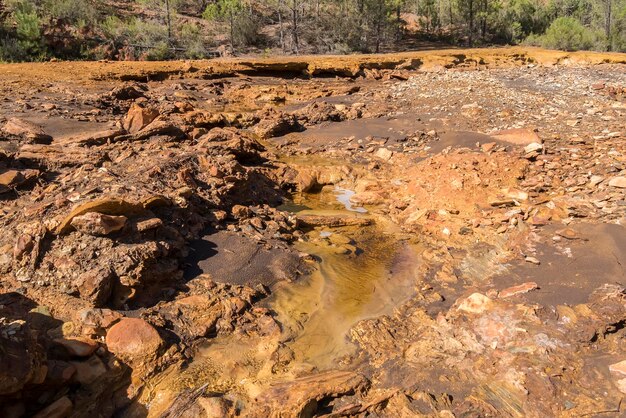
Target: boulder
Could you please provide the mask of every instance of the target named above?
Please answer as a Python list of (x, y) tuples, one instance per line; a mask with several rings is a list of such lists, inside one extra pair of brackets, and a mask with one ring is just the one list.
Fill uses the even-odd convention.
[(106, 343), (110, 352), (123, 359), (128, 360), (140, 359), (154, 356), (163, 345), (163, 341), (155, 328), (143, 319), (135, 318), (125, 318), (111, 327), (107, 333), (106, 338)]

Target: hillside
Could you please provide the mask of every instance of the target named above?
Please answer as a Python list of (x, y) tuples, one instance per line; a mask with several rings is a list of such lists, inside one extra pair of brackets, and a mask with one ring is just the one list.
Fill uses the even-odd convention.
[(0, 5), (0, 61), (36, 61), (58, 59), (162, 60), (176, 58), (205, 58), (217, 55), (267, 55), (338, 54), (392, 52), (458, 46), (481, 46), (526, 44), (566, 50), (626, 51), (626, 0), (579, 0), (575, 2), (562, 0), (329, 0), (74, 0), (1, 0)]

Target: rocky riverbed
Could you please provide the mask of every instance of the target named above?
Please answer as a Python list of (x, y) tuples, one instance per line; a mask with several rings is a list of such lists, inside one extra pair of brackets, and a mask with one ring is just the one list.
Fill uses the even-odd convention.
[(360, 416), (364, 417), (623, 416), (626, 387), (626, 266), (626, 57), (622, 54), (571, 54), (520, 48), (366, 56), (162, 63), (60, 63), (0, 65), (0, 350), (0, 417), (261, 417)]

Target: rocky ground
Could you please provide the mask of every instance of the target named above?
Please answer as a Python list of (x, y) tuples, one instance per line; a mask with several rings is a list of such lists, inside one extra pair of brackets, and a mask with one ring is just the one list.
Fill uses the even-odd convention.
[(17, 417), (418, 416), (459, 417), (508, 416), (623, 416), (626, 385), (626, 292), (626, 56), (618, 54), (569, 54), (536, 50), (506, 49), (435, 52), (396, 55), (173, 63), (63, 63), (0, 65), (0, 98), (0, 417)]

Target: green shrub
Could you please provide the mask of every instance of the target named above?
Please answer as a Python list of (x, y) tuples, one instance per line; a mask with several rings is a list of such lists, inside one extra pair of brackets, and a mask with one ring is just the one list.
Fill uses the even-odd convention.
[(593, 48), (596, 41), (596, 37), (594, 33), (585, 27), (576, 19), (569, 17), (559, 17), (550, 26), (540, 40), (541, 44), (544, 48), (572, 51), (589, 49)]
[(187, 23), (181, 25), (179, 38), (181, 46), (185, 49), (184, 56), (191, 59), (206, 58), (207, 52), (202, 34), (201, 28), (197, 25)]
[(45, 11), (45, 15), (52, 18), (65, 20), (73, 24), (77, 24), (79, 26), (85, 26), (94, 23), (97, 19), (97, 15), (95, 10), (90, 3), (84, 0), (46, 0), (43, 9)]
[(172, 57), (172, 52), (170, 47), (167, 41), (158, 41), (153, 47), (148, 49), (144, 55), (143, 58), (150, 61), (161, 61), (173, 58)]

